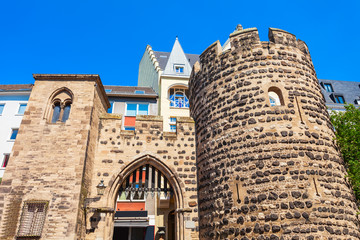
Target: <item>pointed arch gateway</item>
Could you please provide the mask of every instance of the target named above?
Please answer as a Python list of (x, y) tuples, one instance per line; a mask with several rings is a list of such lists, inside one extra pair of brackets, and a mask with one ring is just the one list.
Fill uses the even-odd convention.
[[(184, 220), (182, 211), (184, 202), (181, 184), (175, 174), (173, 169), (169, 168), (166, 164), (155, 157), (150, 155), (144, 155), (130, 162), (114, 179), (108, 191), (108, 206), (114, 206), (116, 211), (113, 223), (113, 239), (121, 239), (116, 236), (124, 237), (124, 233), (133, 238), (135, 233), (146, 239), (158, 239), (165, 232), (164, 239), (171, 240), (180, 240), (184, 239)], [(170, 215), (175, 215), (172, 227), (167, 220)], [(149, 238), (152, 234), (153, 238)], [(137, 222), (132, 220), (137, 219)]]

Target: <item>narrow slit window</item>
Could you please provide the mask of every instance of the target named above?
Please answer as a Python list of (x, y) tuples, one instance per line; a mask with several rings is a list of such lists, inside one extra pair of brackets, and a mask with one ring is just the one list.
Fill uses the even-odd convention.
[(59, 102), (58, 102), (54, 104), (53, 112), (52, 121), (50, 122), (55, 123), (58, 121), (58, 120), (60, 116), (61, 109), (60, 104)]
[(69, 103), (68, 102), (65, 106), (63, 111), (62, 122), (66, 122), (68, 119), (70, 114), (71, 104)]

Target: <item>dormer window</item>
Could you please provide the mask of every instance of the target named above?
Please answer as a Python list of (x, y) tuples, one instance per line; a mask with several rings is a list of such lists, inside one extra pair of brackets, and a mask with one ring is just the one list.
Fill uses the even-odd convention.
[(174, 69), (176, 73), (184, 73), (184, 66), (180, 65), (174, 65)]
[(345, 100), (343, 96), (339, 95), (335, 95), (335, 102), (337, 103), (344, 104), (345, 102)]
[(333, 88), (331, 84), (329, 83), (324, 83), (324, 87), (327, 92), (333, 92)]
[(145, 94), (145, 91), (141, 90), (135, 90), (135, 92), (133, 93), (138, 94)]

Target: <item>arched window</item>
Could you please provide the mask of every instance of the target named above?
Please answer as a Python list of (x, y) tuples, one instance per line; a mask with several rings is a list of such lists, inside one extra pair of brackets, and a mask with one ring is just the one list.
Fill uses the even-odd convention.
[(72, 95), (68, 90), (64, 89), (63, 90), (59, 90), (56, 92), (52, 98), (51, 103), (51, 113), (50, 115), (51, 123), (55, 123), (60, 121), (65, 123), (68, 119), (70, 115), (71, 106), (73, 97), (72, 96)]
[(174, 87), (169, 90), (170, 107), (181, 108), (189, 108), (188, 91), (188, 89), (184, 88), (178, 88)]
[(270, 106), (279, 106), (284, 105), (284, 102), (282, 94), (280, 89), (276, 87), (270, 87), (268, 91), (268, 95), (270, 103)]

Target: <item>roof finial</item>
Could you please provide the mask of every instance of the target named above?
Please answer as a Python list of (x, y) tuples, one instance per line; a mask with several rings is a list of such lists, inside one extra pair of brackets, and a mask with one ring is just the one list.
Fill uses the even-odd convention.
[(236, 27), (236, 31), (240, 31), (244, 29), (243, 28), (241, 24), (238, 24)]
[(176, 36), (176, 40), (178, 40), (178, 36)]

